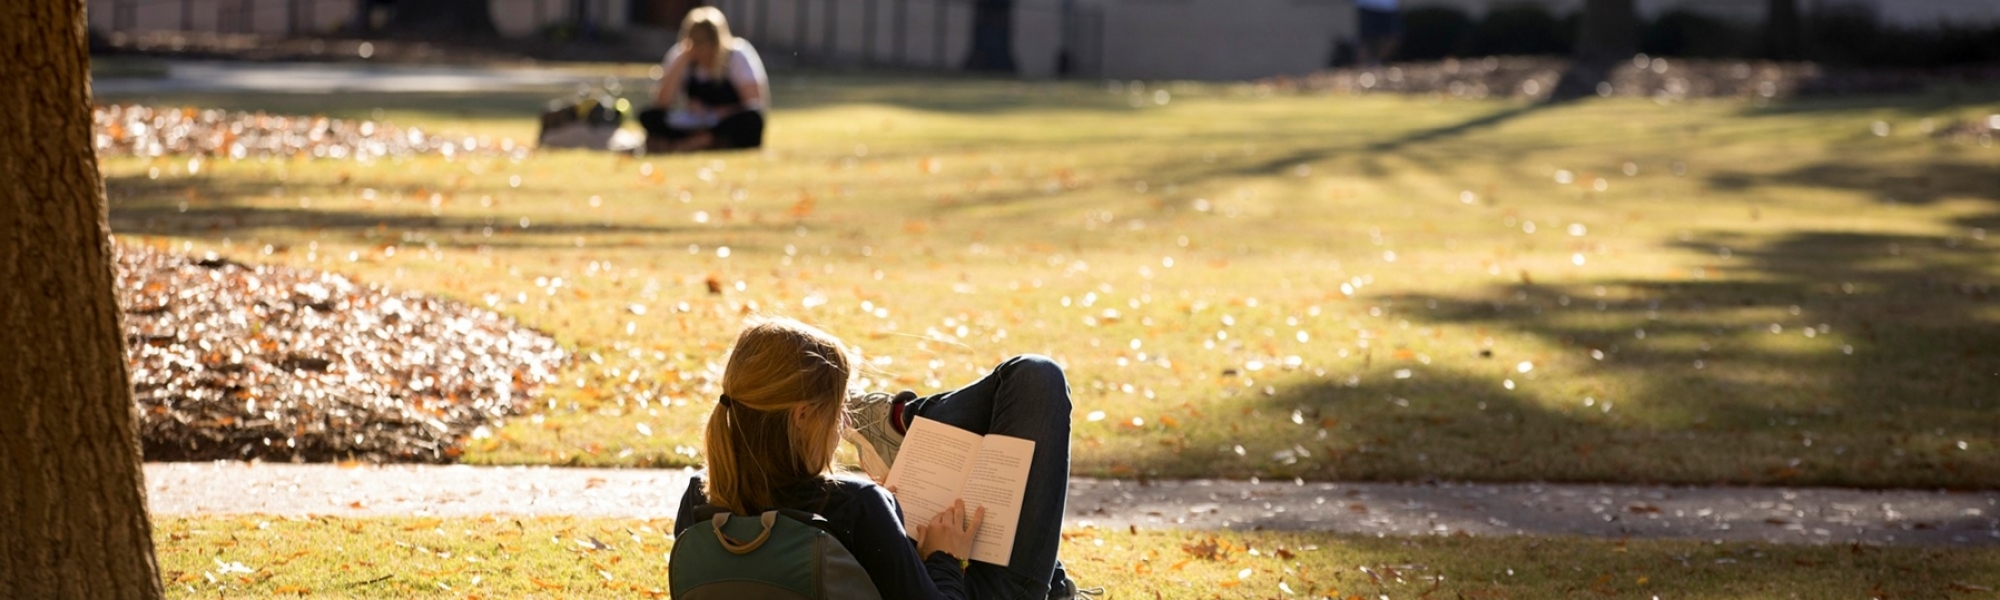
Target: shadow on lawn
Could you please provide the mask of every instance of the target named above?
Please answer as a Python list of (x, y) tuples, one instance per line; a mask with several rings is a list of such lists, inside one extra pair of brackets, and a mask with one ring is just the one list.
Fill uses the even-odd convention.
[[(1457, 296), (1404, 295), (1378, 299), (1387, 313), (1410, 321), (1506, 332), (1541, 340), (1571, 358), (1602, 354), (1568, 374), (1519, 373), (1516, 363), (1546, 361), (1502, 346), (1471, 369), (1441, 369), (1387, 356), (1391, 349), (1375, 348), (1372, 368), (1308, 379), (1246, 402), (1246, 418), (1287, 419), (1296, 410), (1306, 425), (1288, 439), (1212, 440), (1134, 449), (1126, 465), (1142, 473), (1187, 473), (1191, 464), (1227, 476), (1271, 475), (1319, 478), (1521, 480), (2000, 489), (2000, 454), (1986, 433), (2000, 428), (2000, 209), (1952, 218), (1949, 233), (1930, 235), (1806, 229), (1753, 238), (1725, 232), (1692, 235), (1666, 245), (1699, 257), (1702, 273), (1663, 273), (1656, 278), (1504, 285)], [(1954, 162), (1931, 170), (1930, 182), (1918, 186), (1894, 168), (1823, 164), (1766, 177), (1730, 176), (1724, 184), (1748, 188), (1768, 185), (1837, 187), (1925, 203), (1961, 196), (2000, 206), (2000, 186), (1979, 184), (1993, 175)], [(1228, 449), (1234, 442), (1250, 448), (1242, 459)], [(1389, 377), (1394, 369), (1410, 369), (1408, 380)], [(1327, 439), (1310, 425), (1325, 419)], [(1289, 451), (1295, 465), (1275, 458)]]
[(1796, 97), (1760, 106), (1747, 106), (1742, 113), (1747, 116), (1778, 116), (1887, 109), (1902, 113), (1907, 116), (1917, 116), (2000, 102), (2000, 85), (1989, 83), (1967, 84), (1946, 82), (1917, 93), (1876, 93), (1835, 96), (1818, 96)]
[[(1278, 175), (1298, 165), (1316, 163), (1343, 156), (1358, 155), (1370, 157), (1386, 154), (1396, 154), (1415, 146), (1447, 141), (1503, 125), (1509, 122), (1567, 104), (1559, 103), (1537, 102), (1499, 109), (1476, 117), (1445, 125), (1411, 130), (1391, 137), (1362, 144), (1346, 143), (1299, 149), (1273, 158), (1218, 168), (1193, 168), (1190, 179), (1197, 180), (1219, 176), (1248, 177)], [(1498, 150), (1489, 148), (1493, 155), (1502, 155)], [(1376, 163), (1367, 162), (1365, 168)]]
[[(425, 214), (419, 201), (375, 210), (327, 209), (277, 204), (291, 200), (270, 199), (265, 184), (209, 177), (180, 179), (167, 186), (140, 175), (107, 178), (111, 231), (123, 235), (168, 236), (247, 242), (259, 232), (275, 232), (282, 238), (295, 234), (319, 239), (360, 243), (431, 243), (454, 248), (477, 247), (547, 249), (573, 248), (578, 236), (602, 236), (610, 239), (592, 242), (625, 245), (666, 245), (705, 244), (730, 234), (733, 228), (653, 225), (604, 218), (595, 220), (529, 215), (527, 228), (521, 227), (522, 214), (497, 212), (483, 217), (449, 213), (438, 215)], [(756, 228), (775, 231), (791, 229), (791, 222), (738, 223), (734, 228)], [(731, 244), (748, 249), (740, 239)], [(268, 199), (254, 204), (252, 198)]]
[(1819, 163), (1772, 175), (1737, 172), (1724, 172), (1710, 176), (1709, 183), (1712, 188), (1735, 192), (1770, 186), (1833, 188), (1865, 193), (1878, 202), (1929, 205), (1946, 198), (1960, 197), (2000, 203), (2000, 169), (1967, 161), (1934, 161), (1900, 166), (1878, 165), (1858, 165), (1847, 163)]
[[(1451, 323), (1533, 336), (1580, 356), (1603, 353), (1574, 376), (1518, 373), (1517, 361), (1545, 359), (1497, 347), (1483, 367), (1458, 372), (1390, 358), (1378, 347), (1374, 361), (1391, 363), (1362, 371), (1352, 386), (1337, 372), (1252, 400), (1244, 418), (1287, 419), (1296, 410), (1304, 424), (1290, 439), (1225, 440), (1138, 449), (1124, 459), (1138, 472), (1186, 472), (1188, 464), (1204, 465), (1218, 475), (1400, 480), (1597, 481), (1686, 484), (1817, 485), (1991, 489), (2000, 487), (2000, 455), (1981, 432), (2000, 431), (2000, 321), (1994, 310), (2000, 286), (1981, 266), (2000, 263), (1995, 246), (1949, 248), (1943, 238), (1807, 231), (1736, 252), (1721, 270), (1741, 270), (1759, 281), (1637, 280), (1597, 282), (1634, 298), (1597, 304), (1592, 284), (1503, 286), (1466, 297), (1397, 296), (1386, 299), (1386, 309), (1415, 323)], [(1876, 260), (1898, 245), (1910, 261), (1900, 264)], [(1716, 241), (1685, 244), (1690, 251), (1721, 247)], [(1227, 450), (1232, 442), (1250, 448), (1240, 459)], [(1391, 378), (1391, 369), (1410, 369), (1410, 379)], [(1315, 423), (1330, 427), (1327, 439), (1317, 438)], [(1970, 451), (1956, 448), (1956, 440), (1972, 440)], [(1501, 386), (1511, 378), (1520, 390)]]
[(809, 110), (856, 104), (873, 104), (926, 112), (989, 115), (1047, 111), (1054, 107), (1065, 111), (1128, 112), (1136, 110), (1125, 93), (1110, 93), (1101, 85), (1066, 82), (1037, 82), (975, 76), (953, 77), (941, 82), (933, 78), (805, 73), (798, 76), (773, 74), (774, 119), (782, 118), (785, 110), (798, 109)]
[[(528, 237), (586, 234), (595, 235), (663, 235), (693, 231), (689, 228), (671, 228), (612, 223), (592, 223), (532, 221), (526, 230), (504, 217), (476, 218), (384, 212), (231, 206), (191, 207), (185, 210), (161, 202), (141, 205), (121, 204), (113, 207), (111, 217), (112, 231), (122, 234), (215, 238), (249, 235), (258, 230), (294, 230), (345, 238), (375, 238), (370, 233), (389, 236), (417, 235), (422, 241), (434, 241), (447, 246), (504, 246)], [(547, 246), (567, 245), (567, 240), (547, 240)], [(493, 232), (491, 239), (483, 239), (488, 228)]]

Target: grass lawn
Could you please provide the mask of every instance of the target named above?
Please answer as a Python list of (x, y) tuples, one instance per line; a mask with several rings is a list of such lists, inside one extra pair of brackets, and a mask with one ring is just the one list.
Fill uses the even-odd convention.
[[(1107, 587), (1107, 598), (1512, 598), (1696, 598), (1985, 597), (2000, 583), (2000, 549), (1777, 545), (1680, 541), (1444, 537), (1383, 539), (1318, 533), (1113, 531), (1086, 529), (1067, 531), (1063, 558), (1082, 585)], [(668, 588), (666, 562), (672, 543), (672, 521), (555, 518), (395, 519), (232, 517), (165, 518), (154, 523), (160, 562), (170, 597), (241, 597), (662, 598)]]
[[(1983, 89), (1912, 97), (1788, 103), (1601, 101), (1555, 106), (1400, 97), (1303, 96), (1242, 85), (1121, 86), (779, 74), (768, 150), (659, 158), (552, 152), (522, 160), (213, 161), (191, 176), (183, 159), (105, 159), (114, 231), (122, 239), (321, 269), (488, 306), (549, 332), (582, 357), (557, 386), (490, 438), (470, 440), (468, 462), (649, 466), (698, 464), (699, 428), (717, 391), (722, 355), (746, 315), (795, 315), (844, 337), (867, 353), (874, 387), (930, 390), (966, 382), (1011, 353), (1047, 353), (1069, 366), (1076, 403), (1076, 472), (1092, 476), (1512, 480), (1993, 488), (2000, 485), (2000, 184), (2000, 149), (1932, 138), (1924, 130), (2000, 112), (2000, 93)], [(531, 138), (539, 94), (427, 94), (257, 95), (99, 99), (382, 117), (444, 133)], [(1347, 542), (1340, 564), (1398, 563), (1399, 542)], [(1721, 548), (1665, 545), (1650, 563), (1668, 574), (1666, 556)], [(1425, 547), (1477, 547), (1486, 541), (1438, 540)], [(1493, 572), (1453, 568), (1470, 586)], [(1638, 575), (1619, 572), (1606, 584), (1627, 590)], [(1275, 578), (1256, 581), (1257, 595), (1277, 594)], [(1798, 569), (1804, 582), (1839, 568)], [(1588, 586), (1596, 575), (1546, 579)]]

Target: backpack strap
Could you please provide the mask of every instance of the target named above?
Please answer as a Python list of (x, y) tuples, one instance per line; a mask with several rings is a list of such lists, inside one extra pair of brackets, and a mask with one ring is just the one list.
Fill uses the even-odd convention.
[(831, 533), (831, 524), (826, 518), (818, 514), (802, 510), (786, 508), (776, 509), (780, 515)]
[(711, 520), (715, 514), (728, 513), (731, 511), (724, 507), (708, 504), (701, 504), (694, 508), (690, 523)]
[(724, 512), (715, 514), (711, 519), (716, 536), (723, 547), (733, 554), (740, 555), (746, 554), (755, 550), (768, 540), (774, 527), (778, 511), (766, 511), (759, 519), (762, 526), (762, 531), (757, 537), (747, 542), (737, 540), (731, 537), (725, 532), (724, 527), (732, 513)]

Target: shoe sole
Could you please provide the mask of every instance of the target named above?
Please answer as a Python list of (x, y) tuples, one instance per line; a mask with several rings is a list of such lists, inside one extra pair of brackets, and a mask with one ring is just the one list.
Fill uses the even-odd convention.
[(858, 435), (843, 436), (846, 440), (856, 446), (863, 471), (879, 485), (885, 485), (890, 469), (890, 465), (884, 464), (880, 457), (866, 437)]

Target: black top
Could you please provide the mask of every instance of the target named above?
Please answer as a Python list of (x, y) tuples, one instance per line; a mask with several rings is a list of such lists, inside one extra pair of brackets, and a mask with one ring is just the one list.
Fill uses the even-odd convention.
[(690, 98), (710, 107), (727, 107), (742, 104), (743, 99), (728, 76), (726, 67), (721, 77), (710, 79), (696, 77), (693, 69), (689, 68), (683, 87), (685, 94)]
[[(827, 529), (860, 563), (885, 599), (967, 599), (968, 595), (959, 562), (944, 552), (933, 552), (927, 559), (919, 560), (915, 546), (903, 528), (901, 509), (886, 490), (866, 480), (840, 477), (807, 482), (780, 492), (780, 506), (819, 514), (828, 521)], [(694, 509), (708, 503), (703, 491), (705, 472), (693, 476), (680, 504), (675, 523), (676, 538), (695, 524)]]

